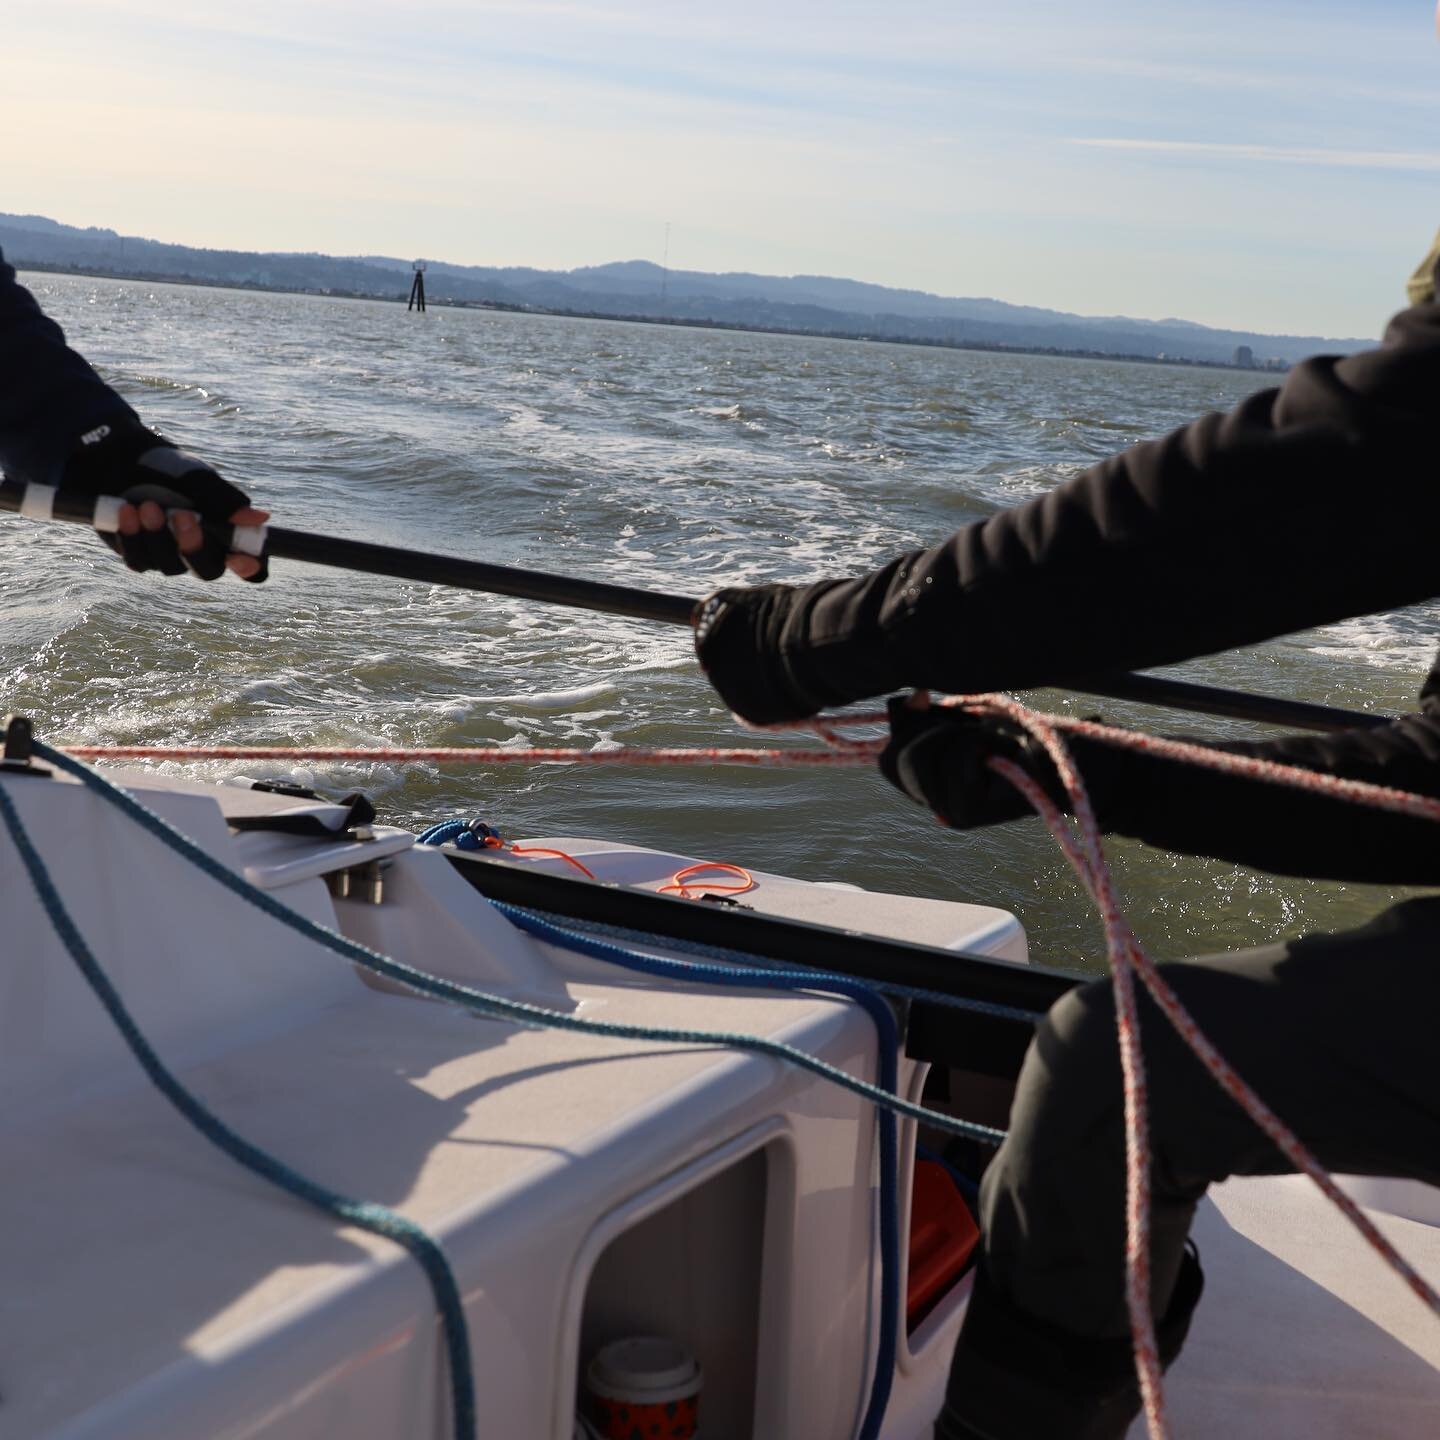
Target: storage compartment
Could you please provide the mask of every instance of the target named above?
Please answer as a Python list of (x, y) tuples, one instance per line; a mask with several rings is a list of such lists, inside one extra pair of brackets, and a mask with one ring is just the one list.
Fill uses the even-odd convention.
[(579, 1362), (579, 1403), (583, 1403), (585, 1368), (601, 1346), (628, 1336), (655, 1335), (677, 1341), (697, 1357), (704, 1374), (699, 1410), (701, 1435), (746, 1440), (754, 1434), (761, 1318), (763, 1253), (771, 1146), (754, 1149), (623, 1229), (605, 1246), (591, 1272), (582, 1310)]

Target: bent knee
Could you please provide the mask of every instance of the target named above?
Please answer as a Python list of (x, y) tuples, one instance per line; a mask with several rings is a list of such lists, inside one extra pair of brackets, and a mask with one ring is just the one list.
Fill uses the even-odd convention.
[(1111, 981), (1107, 977), (1073, 989), (1054, 1004), (1037, 1028), (1034, 1050), (1045, 1066), (1061, 1083), (1087, 1083), (1095, 1079), (1107, 1083), (1118, 1074), (1119, 1063), (1117, 1046), (1114, 993)]
[(1115, 1025), (1113, 992), (1108, 979), (1078, 987), (1059, 999), (1039, 1025), (1019, 1078), (1010, 1127), (1053, 1132), (1051, 1140), (1075, 1140), (1121, 1114), (1122, 1092)]

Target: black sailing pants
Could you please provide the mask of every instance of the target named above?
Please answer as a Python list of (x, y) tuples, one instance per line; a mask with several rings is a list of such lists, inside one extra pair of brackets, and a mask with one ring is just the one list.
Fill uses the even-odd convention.
[[(1041, 1025), (1023, 1066), (1007, 1138), (982, 1183), (983, 1276), (995, 1304), (973, 1307), (960, 1341), (940, 1436), (983, 1435), (997, 1440), (1122, 1435), (1129, 1409), (1122, 1404), (1110, 1422), (1086, 1423), (1096, 1407), (1073, 1391), (1073, 1375), (1046, 1375), (1051, 1346), (996, 1345), (996, 1314), (1067, 1342), (1080, 1358), (1123, 1356), (1129, 1327), (1123, 1295), (1124, 1155), (1121, 1081), (1110, 984), (1104, 980), (1065, 995)], [(1327, 1168), (1342, 1172), (1407, 1177), (1440, 1184), (1440, 1068), (1433, 1034), (1440, 1009), (1440, 900), (1439, 896), (1401, 903), (1358, 930), (1163, 967), (1166, 977), (1216, 1046)], [(1209, 1184), (1229, 1176), (1284, 1173), (1290, 1165), (1207, 1073), (1146, 996), (1141, 996), (1141, 1022), (1149, 1090), (1152, 1149), (1152, 1299), (1157, 1317), (1168, 1313), (1195, 1207)], [(976, 1353), (997, 1359), (1014, 1354), (1016, 1386), (987, 1362), (973, 1363)], [(1079, 1410), (1073, 1428), (1062, 1417), (1072, 1400)], [(1112, 1381), (1097, 1373), (1095, 1391)]]

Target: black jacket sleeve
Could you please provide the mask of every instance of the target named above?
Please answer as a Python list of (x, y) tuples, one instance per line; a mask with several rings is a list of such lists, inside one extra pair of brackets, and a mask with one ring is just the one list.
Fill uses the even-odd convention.
[(60, 327), (44, 315), (30, 294), (15, 281), (15, 273), (0, 254), (0, 469), (17, 479), (54, 484), (81, 434), (99, 424), (120, 422), (139, 426), (139, 417), (66, 342)]
[(1436, 396), (1440, 394), (1440, 304), (1406, 310), (1390, 324), (1381, 348), (1342, 359), (1318, 357), (1295, 368), (1279, 389), (1257, 393), (1227, 415), (1212, 414), (1162, 439), (1136, 446), (1084, 472), (1046, 495), (962, 530), (937, 547), (902, 556), (868, 577), (807, 586), (795, 603), (780, 608), (760, 647), (764, 683), (819, 704), (911, 686), (961, 693), (1060, 684), (1102, 671), (1151, 667), (1242, 645), (1337, 619), (1412, 603), (1440, 592), (1440, 486), (1435, 477)]
[[(1440, 883), (1440, 823), (1391, 814), (1269, 783), (1234, 777), (1077, 737), (1069, 742), (1103, 829), (1183, 853), (1207, 855), (1277, 873), (1369, 883), (1431, 885)], [(1378, 728), (1256, 742), (1229, 742), (1211, 748), (1440, 798), (1440, 715), (1429, 707)]]

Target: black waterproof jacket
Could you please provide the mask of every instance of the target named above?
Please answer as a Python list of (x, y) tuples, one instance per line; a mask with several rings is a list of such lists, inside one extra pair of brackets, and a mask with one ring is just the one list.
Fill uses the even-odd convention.
[(28, 291), (16, 283), (14, 271), (0, 253), (0, 469), (14, 478), (55, 485), (65, 462), (81, 434), (99, 424), (121, 420), (138, 426), (141, 422), (124, 400), (104, 383), (84, 359), (68, 347), (60, 327), (44, 315)]
[[(1279, 387), (1252, 396), (1228, 414), (1210, 414), (1160, 440), (1140, 444), (1085, 471), (1047, 495), (964, 529), (933, 549), (914, 552), (859, 580), (822, 582), (760, 622), (753, 680), (810, 708), (911, 686), (959, 694), (1059, 684), (1103, 672), (1153, 667), (1440, 595), (1440, 484), (1435, 431), (1440, 418), (1440, 303), (1405, 310), (1390, 323), (1380, 348), (1345, 358), (1316, 358), (1297, 366)], [(1400, 883), (1440, 882), (1440, 824), (1384, 817), (1252, 782), (1229, 781), (1168, 762), (1082, 748), (1104, 827), (1178, 850), (1217, 855), (1281, 872)], [(1440, 669), (1438, 664), (1422, 691), (1420, 712), (1378, 729), (1226, 747), (1281, 761), (1440, 796)]]

